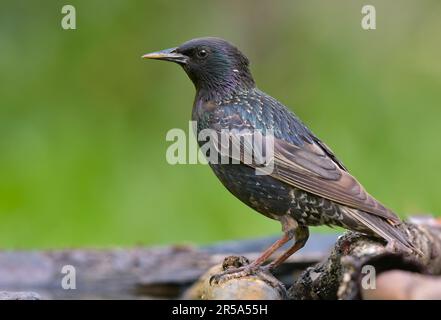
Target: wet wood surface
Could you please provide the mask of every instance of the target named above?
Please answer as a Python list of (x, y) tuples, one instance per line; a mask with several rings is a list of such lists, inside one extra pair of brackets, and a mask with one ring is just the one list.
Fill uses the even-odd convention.
[[(34, 251), (0, 251), (0, 299), (220, 299), (429, 299), (441, 299), (439, 288), (441, 271), (441, 223), (439, 219), (419, 216), (402, 225), (412, 242), (423, 254), (393, 252), (386, 250), (383, 241), (354, 232), (346, 232), (342, 234), (312, 234), (306, 246), (290, 258), (272, 275), (264, 271), (214, 285), (209, 280), (212, 275), (235, 266), (239, 261), (243, 265), (254, 259), (278, 237), (222, 242), (207, 246), (194, 246), (184, 245), (98, 249), (77, 249)], [(62, 271), (67, 267), (75, 270), (75, 289), (63, 289), (63, 280), (67, 275)], [(363, 284), (365, 275), (364, 266), (371, 266), (375, 272), (374, 286), (366, 288)], [(277, 257), (288, 246), (284, 246), (273, 257)]]
[[(36, 293), (41, 299), (148, 299), (177, 298), (211, 267), (221, 263), (227, 255), (241, 255), (253, 259), (278, 238), (270, 237), (268, 238), (222, 242), (207, 246), (169, 246), (99, 249), (81, 249), (34, 251), (0, 251), (0, 293), (5, 297), (16, 292), (24, 292), (23, 298), (36, 297), (29, 293)], [(329, 253), (338, 235), (334, 234), (313, 234), (304, 250), (292, 257), (278, 270), (277, 277), (288, 286), (293, 283), (295, 275), (326, 257)], [(62, 289), (62, 280), (66, 275), (61, 272), (66, 264), (75, 267), (76, 289)]]

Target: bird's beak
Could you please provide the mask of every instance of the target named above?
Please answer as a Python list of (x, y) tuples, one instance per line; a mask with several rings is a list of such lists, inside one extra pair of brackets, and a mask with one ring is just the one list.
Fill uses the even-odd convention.
[(143, 55), (142, 58), (145, 59), (153, 59), (169, 61), (174, 62), (181, 64), (186, 64), (187, 62), (188, 57), (182, 54), (176, 52), (176, 48), (169, 48), (171, 49), (167, 49), (160, 51), (151, 53)]

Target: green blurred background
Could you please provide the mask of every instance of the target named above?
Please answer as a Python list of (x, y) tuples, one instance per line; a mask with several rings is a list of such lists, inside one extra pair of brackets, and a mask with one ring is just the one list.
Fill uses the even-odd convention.
[[(0, 248), (26, 248), (181, 243), (207, 243), (220, 240), (261, 236), (279, 232), (279, 224), (255, 213), (230, 195), (205, 165), (168, 165), (165, 160), (165, 152), (170, 143), (165, 141), (165, 134), (171, 127), (187, 130), (194, 93), (193, 86), (179, 66), (139, 59), (143, 53), (178, 45), (191, 38), (210, 35), (223, 37), (238, 45), (251, 59), (253, 72), (259, 87), (291, 107), (317, 135), (326, 141), (372, 194), (402, 215), (425, 212), (441, 213), (441, 199), (439, 191), (441, 151), (441, 1), (391, 1), (369, 0), (377, 9), (377, 31), (363, 31), (360, 26), (362, 1), (189, 1), (22, 1), (2, 0), (0, 9)], [(73, 4), (77, 11), (77, 30), (63, 30), (60, 26), (63, 4)]]

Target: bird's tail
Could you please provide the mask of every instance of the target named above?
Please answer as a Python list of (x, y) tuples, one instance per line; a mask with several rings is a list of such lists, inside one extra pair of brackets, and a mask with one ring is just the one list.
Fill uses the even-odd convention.
[(414, 252), (422, 255), (422, 253), (409, 239), (409, 237), (401, 227), (400, 229), (400, 224), (394, 223), (387, 220), (387, 219), (354, 209), (349, 209), (346, 213), (350, 215), (350, 217), (360, 223), (376, 235), (386, 240), (388, 244), (393, 245), (391, 246), (397, 245), (401, 250), (409, 253)]

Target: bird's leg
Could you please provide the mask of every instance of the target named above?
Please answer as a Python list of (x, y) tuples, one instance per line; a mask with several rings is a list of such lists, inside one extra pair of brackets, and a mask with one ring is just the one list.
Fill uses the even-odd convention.
[(210, 283), (217, 283), (225, 281), (231, 279), (243, 277), (255, 273), (268, 258), (277, 250), (293, 238), (298, 227), (297, 222), (289, 216), (285, 216), (280, 219), (282, 226), (282, 230), (284, 233), (283, 237), (275, 242), (267, 249), (255, 260), (251, 263), (247, 265), (241, 267), (228, 270), (218, 274), (214, 275), (210, 278)]
[(290, 248), (280, 256), (274, 261), (272, 262), (267, 266), (264, 267), (271, 271), (276, 268), (281, 264), (288, 258), (293, 254), (302, 248), (306, 243), (309, 237), (309, 231), (308, 227), (304, 226), (298, 226), (294, 231), (294, 235), (295, 241), (292, 247)]

